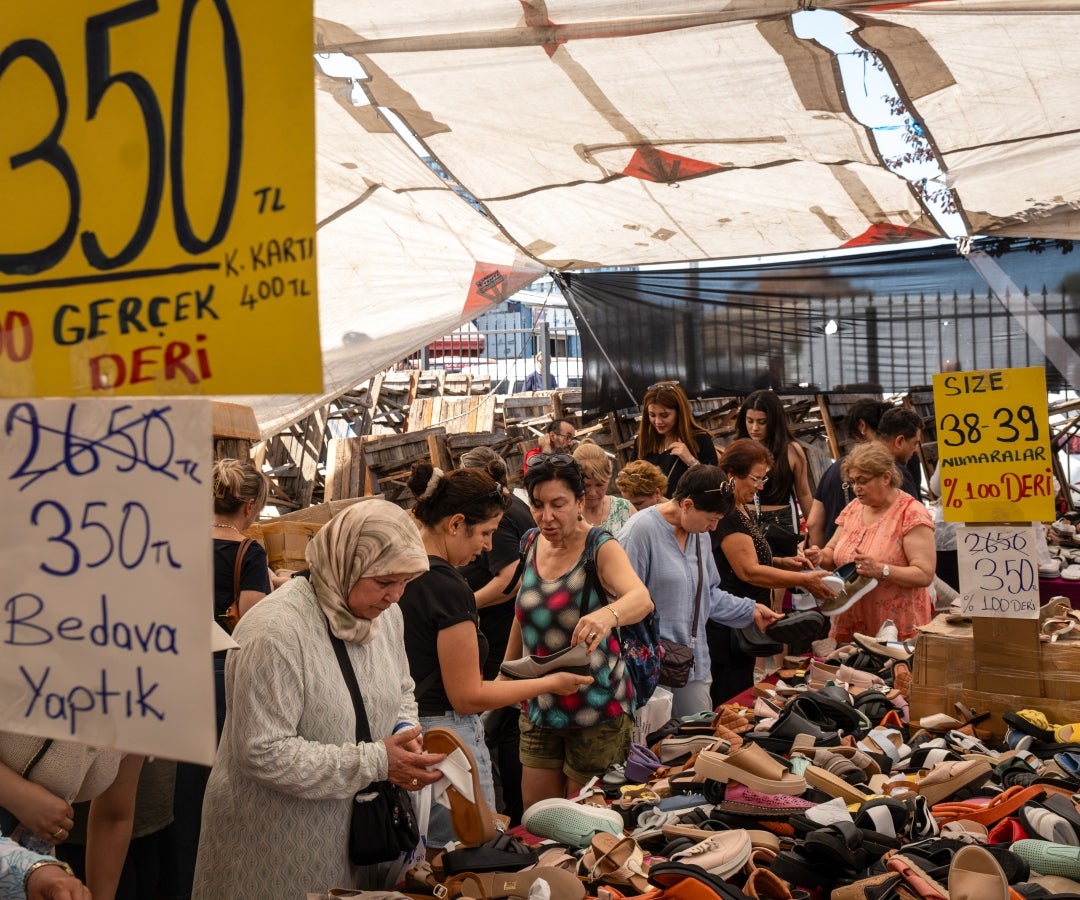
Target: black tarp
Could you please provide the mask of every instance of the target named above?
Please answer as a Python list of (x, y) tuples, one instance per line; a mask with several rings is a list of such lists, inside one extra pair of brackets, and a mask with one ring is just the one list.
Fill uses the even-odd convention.
[[(1046, 365), (1049, 390), (1069, 387), (1070, 375), (1053, 368), (1018, 319), (994, 296), (972, 264), (949, 245), (742, 267), (697, 267), (644, 271), (604, 271), (559, 274), (555, 277), (575, 317), (582, 340), (584, 367), (583, 408), (593, 414), (636, 405), (648, 385), (661, 379), (678, 379), (690, 396), (739, 396), (765, 386), (793, 394), (869, 383), (890, 394), (928, 383), (945, 360), (957, 360), (963, 369)], [(989, 254), (1030, 302), (1029, 325), (1039, 336), (1046, 320), (1074, 350), (1080, 346), (1080, 256), (1067, 241), (995, 241), (975, 244)]]

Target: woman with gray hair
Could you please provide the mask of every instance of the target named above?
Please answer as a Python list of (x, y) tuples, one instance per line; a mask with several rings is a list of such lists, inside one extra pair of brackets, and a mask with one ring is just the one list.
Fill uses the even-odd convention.
[[(354, 794), (368, 785), (385, 779), (412, 792), (438, 780), (442, 773), (428, 769), (444, 757), (422, 753), (416, 705), (403, 638), (403, 620), (397, 606), (407, 583), (430, 568), (424, 546), (410, 515), (387, 501), (372, 499), (355, 504), (331, 519), (313, 538), (305, 553), (311, 571), (300, 574), (253, 607), (242, 619), (233, 633), (240, 647), (229, 652), (226, 668), (228, 712), (218, 754), (207, 788), (193, 897), (208, 900), (299, 896), (329, 886), (383, 889), (384, 866), (356, 867), (348, 859), (348, 838)], [(341, 640), (362, 691), (372, 741), (357, 743), (354, 705), (334, 651), (331, 635)]]

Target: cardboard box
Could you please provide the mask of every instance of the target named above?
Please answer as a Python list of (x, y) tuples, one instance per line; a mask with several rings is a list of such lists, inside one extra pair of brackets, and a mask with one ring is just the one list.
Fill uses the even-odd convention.
[(972, 649), (972, 625), (953, 625), (946, 622), (944, 615), (940, 615), (921, 628), (912, 662), (912, 674), (913, 686), (938, 687), (953, 685), (969, 689), (977, 689), (975, 661)]
[[(1063, 639), (1053, 643), (1042, 644), (1042, 658), (1043, 692), (1046, 698), (1080, 703), (1080, 640)], [(1067, 724), (1080, 721), (1074, 718), (1060, 721), (1055, 724)]]
[(300, 570), (308, 568), (305, 553), (307, 546), (311, 539), (322, 527), (321, 523), (284, 521), (272, 521), (261, 525), (263, 545), (267, 553), (269, 566), (274, 571), (281, 569)]
[(293, 522), (312, 523), (322, 525), (329, 521), (332, 516), (356, 503), (376, 498), (376, 495), (362, 497), (334, 500), (311, 506), (289, 513), (278, 516), (272, 521), (279, 522)]
[(980, 730), (989, 729), (993, 741), (1003, 742), (1007, 726), (1001, 718), (1003, 713), (1026, 709), (1035, 709), (1043, 712), (1052, 724), (1065, 724), (1080, 721), (1080, 701), (974, 691), (951, 687), (913, 686), (909, 709), (909, 720), (914, 725), (923, 716), (938, 712), (957, 715), (956, 702), (978, 712), (991, 712), (990, 719), (978, 726)]
[(914, 724), (923, 716), (935, 713), (958, 714), (955, 706), (958, 702), (979, 712), (991, 711), (991, 720), (987, 725), (995, 740), (1003, 740), (1006, 727), (1000, 715), (1005, 712), (1028, 708), (1042, 710), (1053, 724), (1065, 724), (1080, 721), (1080, 641), (1063, 640), (1053, 643), (1031, 643), (1038, 626), (1036, 620), (976, 620), (976, 625), (950, 625), (940, 616), (920, 629), (912, 664), (913, 683), (909, 699), (909, 721)]

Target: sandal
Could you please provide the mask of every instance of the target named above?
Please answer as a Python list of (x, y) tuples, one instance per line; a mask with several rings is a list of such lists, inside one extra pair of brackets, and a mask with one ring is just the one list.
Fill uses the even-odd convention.
[(590, 882), (601, 881), (617, 885), (628, 885), (640, 894), (648, 890), (649, 886), (647, 872), (644, 868), (644, 853), (634, 839), (629, 837), (620, 838), (615, 835), (599, 832), (592, 837), (590, 849), (582, 856), (580, 868)]
[(437, 726), (428, 729), (423, 736), (423, 747), (426, 753), (445, 754), (448, 758), (460, 751), (467, 775), (471, 782), (473, 800), (469, 799), (450, 783), (446, 788), (446, 796), (449, 801), (451, 820), (455, 833), (462, 842), (478, 845), (490, 840), (497, 835), (491, 811), (482, 793), (477, 764), (470, 749), (452, 729)]
[(922, 900), (948, 900), (949, 896), (948, 891), (912, 860), (902, 855), (898, 854), (890, 858), (886, 863), (888, 870), (896, 872), (902, 876), (906, 885)]
[(986, 802), (984, 797), (980, 801), (948, 802), (936, 804), (931, 811), (941, 825), (957, 819), (967, 819), (990, 827), (1005, 818), (1016, 814), (1022, 805), (1031, 800), (1040, 798), (1046, 793), (1042, 787), (1034, 785), (1026, 788), (1015, 786), (1007, 789)]
[(448, 891), (447, 896), (454, 896), (454, 890), (460, 890), (463, 896), (479, 898), (479, 900), (527, 900), (533, 884), (541, 880), (549, 884), (551, 896), (573, 900), (583, 900), (586, 896), (585, 886), (573, 873), (561, 868), (535, 868), (514, 873), (493, 872), (489, 873), (468, 872), (455, 876), (443, 885)]

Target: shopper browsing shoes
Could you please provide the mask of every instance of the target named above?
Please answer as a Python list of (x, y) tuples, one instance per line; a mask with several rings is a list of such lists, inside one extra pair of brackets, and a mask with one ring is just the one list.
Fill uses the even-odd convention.
[[(526, 808), (541, 799), (574, 796), (590, 778), (602, 776), (611, 764), (626, 761), (630, 747), (635, 696), (618, 641), (617, 626), (639, 622), (654, 609), (648, 593), (618, 543), (605, 530), (593, 529), (584, 521), (585, 479), (579, 464), (568, 454), (541, 455), (531, 458), (524, 478), (538, 532), (526, 537), (525, 558), (515, 620), (505, 659), (506, 663), (530, 655), (543, 658), (569, 647), (585, 644), (593, 682), (567, 697), (546, 693), (530, 700), (520, 721), (523, 800)], [(589, 578), (585, 566), (591, 551), (596, 578)], [(598, 596), (591, 584), (597, 580), (605, 596)]]
[[(672, 714), (677, 717), (713, 708), (710, 687), (713, 665), (706, 636), (706, 621), (712, 621), (736, 628), (754, 623), (763, 629), (781, 616), (764, 604), (723, 590), (709, 540), (702, 535), (716, 528), (724, 508), (723, 488), (727, 481), (717, 466), (701, 465), (691, 468), (680, 480), (672, 499), (634, 515), (618, 538), (657, 606), (661, 637), (692, 648), (695, 657), (686, 684), (675, 688)], [(725, 665), (726, 657), (714, 663)]]
[[(475, 596), (457, 567), (468, 563), (492, 546), (492, 537), (510, 501), (510, 491), (480, 469), (464, 469), (445, 473), (425, 461), (414, 465), (409, 485), (417, 499), (413, 509), (431, 569), (407, 585), (400, 606), (405, 626), (405, 645), (415, 689), (420, 724), (427, 730), (437, 726), (454, 732), (470, 750), (476, 766), (473, 776), (482, 796), (476, 799), (494, 808), (495, 800), (490, 758), (479, 713), (515, 704), (542, 694), (567, 695), (592, 682), (589, 672), (556, 671), (523, 681), (484, 681), (483, 665), (488, 653), (487, 641), (479, 627)], [(439, 803), (431, 807), (427, 846), (440, 848), (453, 839), (468, 840), (454, 825), (462, 821)]]
[(934, 577), (936, 556), (931, 517), (923, 505), (899, 489), (899, 478), (892, 455), (876, 443), (856, 446), (844, 461), (843, 471), (857, 498), (838, 516), (838, 528), (822, 552), (820, 565), (832, 569), (853, 562), (858, 575), (876, 579), (878, 584), (848, 609), (833, 618), (832, 637), (839, 642), (851, 642), (855, 633), (875, 635), (888, 618), (895, 623), (900, 641), (915, 636), (917, 627), (929, 621), (933, 614), (933, 606), (928, 587)]

